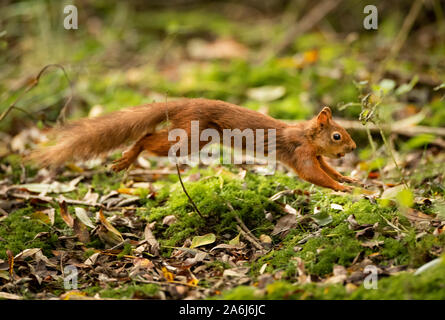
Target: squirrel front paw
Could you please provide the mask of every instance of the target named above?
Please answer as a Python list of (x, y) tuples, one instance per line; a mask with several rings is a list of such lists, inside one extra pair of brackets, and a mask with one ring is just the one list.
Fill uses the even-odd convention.
[(346, 176), (342, 176), (339, 180), (340, 182), (353, 183), (357, 184), (361, 184), (361, 182), (357, 179), (350, 177)]
[(336, 191), (348, 192), (352, 192), (353, 188), (349, 186), (341, 185), (339, 184), (336, 188), (335, 187)]

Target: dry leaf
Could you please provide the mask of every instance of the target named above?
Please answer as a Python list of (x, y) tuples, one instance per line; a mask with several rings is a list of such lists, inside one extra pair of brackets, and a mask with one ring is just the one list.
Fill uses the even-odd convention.
[(165, 216), (162, 222), (163, 225), (167, 225), (169, 226), (173, 224), (177, 221), (177, 218), (173, 215), (167, 215), (169, 216)]
[(0, 292), (0, 299), (13, 300), (22, 300), (23, 298), (17, 295), (9, 293), (4, 292)]
[(90, 242), (90, 237), (89, 232), (85, 224), (78, 218), (77, 217), (74, 221), (73, 228), (74, 232), (77, 236), (80, 242), (85, 243), (83, 244)]
[(61, 216), (65, 223), (71, 228), (73, 228), (74, 222), (74, 221), (71, 215), (69, 214), (67, 205), (65, 201), (61, 201), (63, 202), (59, 202)]
[(160, 246), (158, 242), (154, 236), (151, 230), (151, 227), (155, 225), (154, 224), (150, 225), (151, 224), (147, 224), (144, 231), (144, 235), (145, 239), (150, 246), (150, 251), (153, 255), (158, 256), (159, 254)]
[(95, 227), (88, 215), (85, 209), (78, 207), (75, 208), (75, 213), (77, 217), (85, 225), (89, 227), (94, 229)]
[(296, 227), (297, 225), (296, 215), (294, 214), (288, 214), (288, 215), (281, 217), (278, 221), (273, 230), (271, 234), (272, 236), (280, 234), (285, 232)]
[(117, 244), (124, 241), (124, 240), (120, 232), (112, 226), (110, 222), (106, 219), (103, 213), (102, 209), (100, 209), (99, 214), (99, 219), (102, 225), (106, 230), (106, 234), (103, 229), (102, 231), (101, 229), (101, 233), (105, 240), (111, 243)]

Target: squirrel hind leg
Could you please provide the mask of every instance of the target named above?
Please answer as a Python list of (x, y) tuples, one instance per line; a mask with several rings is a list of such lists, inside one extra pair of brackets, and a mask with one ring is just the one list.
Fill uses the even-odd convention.
[(170, 145), (170, 143), (168, 140), (168, 132), (163, 130), (152, 134), (147, 134), (136, 142), (129, 150), (125, 151), (120, 159), (114, 161), (112, 167), (111, 167), (113, 171), (118, 172), (127, 169), (137, 158), (141, 152), (145, 150), (154, 155), (161, 156), (167, 156)]
[(134, 147), (129, 150), (125, 152), (124, 153), (121, 158), (114, 161), (113, 160), (113, 164), (111, 168), (114, 172), (118, 172), (126, 169), (135, 161), (142, 150), (140, 151), (135, 150)]
[(136, 160), (139, 155), (144, 149), (144, 143), (147, 136), (145, 136), (139, 140), (128, 150), (124, 152), (121, 158), (114, 161), (113, 160), (113, 164), (111, 168), (114, 172), (118, 172), (126, 169)]

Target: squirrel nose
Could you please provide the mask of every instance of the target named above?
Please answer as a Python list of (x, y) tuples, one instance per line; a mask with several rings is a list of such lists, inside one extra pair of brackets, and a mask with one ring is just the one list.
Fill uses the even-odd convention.
[(355, 143), (350, 147), (350, 151), (352, 151), (356, 149), (356, 144)]

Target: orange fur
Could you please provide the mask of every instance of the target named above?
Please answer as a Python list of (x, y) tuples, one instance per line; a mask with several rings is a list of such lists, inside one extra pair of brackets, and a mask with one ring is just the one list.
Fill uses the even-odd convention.
[[(301, 178), (320, 186), (343, 191), (350, 191), (350, 187), (341, 185), (337, 182), (354, 182), (353, 179), (343, 176), (326, 163), (322, 156), (334, 158), (339, 157), (355, 149), (356, 145), (347, 132), (332, 120), (331, 111), (327, 106), (313, 119), (294, 125), (290, 125), (255, 111), (222, 101), (203, 99), (182, 99), (163, 103), (154, 103), (126, 109), (96, 118), (75, 121), (54, 130), (56, 141), (55, 145), (36, 150), (32, 153), (31, 158), (43, 166), (59, 166), (69, 160), (85, 160), (105, 154), (122, 146), (129, 142), (137, 140), (133, 147), (114, 163), (113, 170), (118, 171), (128, 168), (142, 151), (146, 150), (158, 156), (168, 156), (168, 151), (175, 141), (168, 141), (168, 129), (156, 128), (166, 121), (169, 129), (180, 128), (185, 130), (190, 138), (191, 120), (199, 120), (199, 131), (212, 127), (221, 134), (223, 129), (252, 129), (255, 133), (255, 129), (276, 129), (276, 155), (278, 160), (294, 169)], [(342, 138), (337, 141), (332, 137), (336, 132)], [(267, 137), (265, 133), (265, 151), (267, 154)], [(207, 143), (202, 143), (201, 148)]]

